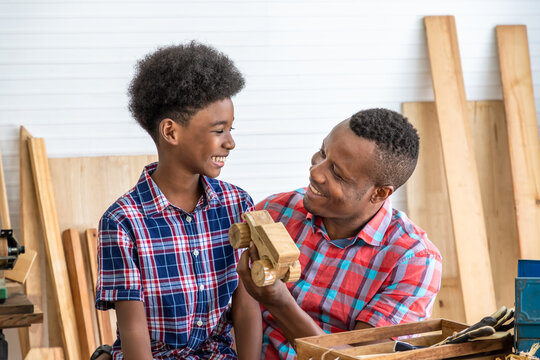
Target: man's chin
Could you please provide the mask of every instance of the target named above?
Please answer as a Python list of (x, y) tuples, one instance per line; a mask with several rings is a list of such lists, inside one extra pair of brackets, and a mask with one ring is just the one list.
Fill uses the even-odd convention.
[(310, 213), (314, 215), (318, 215), (319, 213), (315, 205), (314, 207), (311, 201), (308, 197), (304, 196), (303, 201), (303, 205), (306, 210)]

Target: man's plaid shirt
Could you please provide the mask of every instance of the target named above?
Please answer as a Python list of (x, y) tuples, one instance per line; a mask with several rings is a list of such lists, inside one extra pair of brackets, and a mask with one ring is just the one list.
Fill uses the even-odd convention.
[[(386, 200), (379, 211), (354, 238), (330, 240), (324, 226), (322, 219), (307, 212), (303, 206), (304, 189), (272, 196), (256, 205), (257, 210), (266, 209), (275, 220), (283, 223), (300, 249), (301, 277), (298, 281), (287, 286), (301, 308), (327, 333), (354, 329), (357, 320), (375, 326), (382, 326), (423, 320), (430, 316), (435, 297), (439, 290), (441, 277), (441, 255), (422, 230), (410, 221), (404, 213), (392, 208), (390, 199)], [(262, 359), (294, 359), (295, 352), (267, 310), (263, 308), (263, 350)]]
[[(236, 355), (231, 348), (232, 338), (230, 334), (231, 323), (228, 314), (228, 304), (238, 284), (236, 269), (240, 251), (232, 248), (228, 239), (228, 232), (232, 223), (241, 222), (241, 213), (253, 210), (253, 202), (246, 192), (233, 185), (214, 179), (201, 176), (204, 193), (192, 213), (187, 213), (170, 203), (150, 177), (158, 164), (151, 164), (145, 168), (136, 186), (112, 205), (105, 213), (100, 222), (98, 245), (98, 278), (96, 300), (96, 308), (105, 310), (113, 307), (116, 300), (132, 300), (144, 302), (153, 355), (154, 359), (176, 358), (181, 359), (236, 359)], [(113, 359), (122, 359), (120, 339), (113, 345)]]

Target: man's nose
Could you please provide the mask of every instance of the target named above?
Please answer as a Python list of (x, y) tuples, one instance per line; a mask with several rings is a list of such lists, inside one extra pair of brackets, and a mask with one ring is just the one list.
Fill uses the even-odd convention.
[(325, 182), (324, 169), (324, 161), (325, 160), (317, 162), (313, 162), (311, 167), (310, 168), (310, 175), (313, 180), (318, 183), (323, 183)]

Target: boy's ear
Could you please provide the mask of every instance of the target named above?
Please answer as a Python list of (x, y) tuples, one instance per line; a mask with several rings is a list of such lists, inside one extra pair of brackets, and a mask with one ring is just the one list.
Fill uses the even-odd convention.
[(372, 195), (370, 199), (370, 202), (374, 204), (386, 200), (394, 191), (394, 187), (389, 185), (385, 186), (381, 186), (376, 188)]
[(181, 126), (173, 120), (169, 118), (165, 118), (160, 122), (159, 127), (159, 134), (162, 139), (168, 143), (172, 145), (176, 145), (178, 143), (180, 135), (178, 127)]

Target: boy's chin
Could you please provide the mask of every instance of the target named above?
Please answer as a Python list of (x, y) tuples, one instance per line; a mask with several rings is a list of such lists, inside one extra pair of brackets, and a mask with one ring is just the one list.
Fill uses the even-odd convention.
[(213, 170), (211, 171), (206, 171), (201, 175), (203, 175), (210, 178), (215, 178), (219, 176), (221, 172), (221, 170)]

